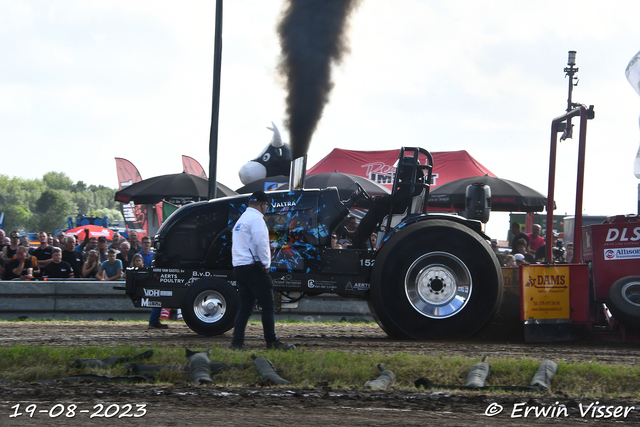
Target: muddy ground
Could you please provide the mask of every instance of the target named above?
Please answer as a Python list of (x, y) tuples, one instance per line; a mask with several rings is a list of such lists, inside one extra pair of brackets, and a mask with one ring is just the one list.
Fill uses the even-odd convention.
[[(408, 391), (404, 390), (374, 391), (361, 388), (333, 389), (319, 385), (315, 388), (275, 387), (229, 388), (214, 385), (197, 387), (186, 383), (169, 386), (148, 385), (36, 383), (0, 384), (0, 425), (98, 425), (215, 426), (348, 425), (352, 426), (403, 425), (483, 426), (506, 425), (590, 425), (596, 422), (606, 425), (640, 424), (640, 401), (632, 399), (600, 399), (600, 404), (611, 406), (610, 413), (620, 415), (604, 419), (595, 410), (585, 410), (594, 400), (577, 401), (560, 395), (531, 393), (501, 394), (455, 391), (441, 394), (423, 390)], [(518, 333), (488, 330), (479, 337), (463, 342), (416, 342), (391, 340), (374, 324), (354, 324), (337, 323), (333, 325), (321, 324), (277, 324), (277, 331), (282, 341), (305, 347), (309, 351), (331, 349), (350, 352), (441, 354), (500, 357), (534, 356), (555, 360), (636, 364), (640, 359), (640, 344), (614, 344), (598, 341), (584, 341), (560, 344), (526, 344)], [(159, 345), (201, 349), (213, 346), (228, 346), (231, 336), (203, 337), (191, 332), (183, 323), (171, 322), (170, 330), (147, 330), (143, 323), (95, 322), (0, 322), (0, 345), (133, 345), (146, 346)], [(247, 345), (250, 350), (262, 350), (261, 324), (250, 324), (247, 330)], [(546, 416), (536, 416), (534, 410), (551, 409)], [(529, 408), (528, 418), (516, 417)], [(34, 416), (26, 412), (29, 404)]]

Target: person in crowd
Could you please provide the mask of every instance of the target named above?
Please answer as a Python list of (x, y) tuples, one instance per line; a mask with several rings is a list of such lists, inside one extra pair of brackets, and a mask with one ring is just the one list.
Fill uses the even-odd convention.
[(4, 257), (3, 259), (0, 255), (0, 279), (4, 277), (5, 268), (5, 264)]
[(5, 241), (6, 235), (4, 230), (2, 229), (0, 229), (0, 252), (5, 245)]
[(119, 232), (114, 230), (111, 240), (112, 243), (109, 245), (108, 249), (114, 249), (119, 250), (119, 246), (118, 248), (120, 237), (121, 237)]
[(375, 250), (377, 247), (377, 233), (374, 232), (367, 241), (367, 249), (370, 250)]
[(40, 277), (40, 268), (36, 257), (29, 253), (30, 247), (28, 242), (23, 242), (19, 245), (25, 248), (27, 259), (29, 259), (33, 268), (33, 276), (36, 277)]
[[(107, 240), (105, 236), (100, 236), (97, 240), (97, 251), (100, 257), (100, 261), (103, 262), (107, 260), (108, 249), (108, 244)], [(117, 254), (117, 249), (116, 252)]]
[(64, 237), (64, 249), (62, 252), (62, 259), (69, 264), (72, 268), (74, 273), (74, 277), (81, 278), (82, 276), (82, 271), (83, 257), (81, 253), (75, 249), (76, 243), (75, 236), (69, 235)]
[(53, 247), (53, 239), (54, 239), (52, 235), (48, 235), (47, 240), (48, 245)]
[(41, 270), (45, 267), (52, 262), (52, 255), (53, 247), (49, 243), (49, 237), (47, 233), (43, 231), (38, 233), (38, 239), (40, 244), (31, 254), (37, 258), (38, 264)]
[[(118, 259), (122, 262), (123, 268), (123, 269), (127, 270), (125, 269), (130, 266), (130, 261), (132, 260), (132, 256), (131, 256), (129, 251), (130, 249), (130, 245), (128, 241), (124, 240), (121, 244), (120, 242), (118, 246), (120, 249), (118, 254), (117, 252), (117, 259)], [(111, 248), (114, 249), (116, 248)]]
[(280, 342), (275, 332), (275, 304), (273, 292), (273, 281), (268, 273), (271, 265), (271, 253), (269, 243), (269, 235), (264, 216), (269, 206), (269, 199), (264, 191), (257, 191), (250, 196), (247, 208), (238, 220), (232, 230), (232, 261), (239, 300), (239, 306), (235, 321), (231, 348), (235, 350), (245, 350), (244, 342), (246, 325), (252, 313), (256, 300), (262, 309), (262, 320), (264, 336), (268, 349), (290, 350), (295, 347)]
[(33, 279), (33, 265), (30, 257), (27, 252), (27, 248), (20, 245), (16, 247), (16, 252), (13, 259), (8, 263), (6, 265), (5, 269), (4, 280), (12, 280), (16, 278), (27, 279)]
[(339, 242), (337, 234), (333, 233), (331, 235), (331, 247), (334, 249), (343, 249), (343, 247)]
[(530, 264), (529, 260), (528, 262), (527, 260), (525, 254), (520, 253), (516, 253), (514, 256), (515, 261), (517, 266)]
[(52, 278), (61, 279), (70, 278), (74, 277), (73, 269), (68, 263), (62, 260), (62, 249), (55, 246), (52, 250), (52, 255), (51, 262), (45, 266), (42, 270), (42, 276), (48, 278), (46, 279)]
[(121, 261), (116, 259), (116, 253), (115, 249), (110, 249), (108, 252), (108, 259), (102, 263), (96, 276), (98, 280), (112, 281), (121, 279), (123, 270)]
[(491, 239), (491, 240), (490, 244), (493, 251), (498, 259), (498, 261), (501, 267), (505, 266), (505, 261), (503, 257), (499, 252), (499, 247), (497, 239)]
[(521, 228), (520, 224), (516, 222), (512, 222), (511, 225), (510, 231), (513, 237), (512, 236), (511, 244), (512, 254), (515, 249), (516, 249), (515, 244), (515, 242), (519, 239), (524, 239), (526, 242), (528, 246), (529, 242), (529, 238), (526, 234), (521, 232)]
[(52, 241), (51, 246), (55, 247), (59, 247), (62, 248), (62, 247), (61, 243), (57, 237), (56, 237), (52, 239)]
[(505, 263), (505, 267), (512, 268), (517, 268), (517, 263), (516, 263), (514, 255), (509, 254), (504, 257)]
[(97, 274), (100, 269), (101, 264), (99, 254), (96, 250), (90, 250), (87, 256), (87, 258), (83, 264), (82, 269), (82, 278), (95, 278)]
[[(97, 245), (97, 241), (92, 239), (96, 239), (95, 237), (91, 237), (90, 230), (85, 228), (84, 231), (84, 236), (81, 240), (77, 234), (75, 236), (76, 241), (76, 245), (75, 250), (76, 250), (84, 254), (84, 253), (89, 251), (95, 249)], [(93, 247), (88, 247), (91, 245)]]
[[(537, 263), (546, 263), (546, 244), (541, 245), (536, 251), (535, 258)], [(554, 231), (552, 231), (552, 257), (553, 255), (553, 248), (556, 248), (557, 243), (559, 236), (558, 232)]]
[(25, 235), (21, 235), (19, 239), (19, 244), (25, 247), (30, 255), (31, 254), (32, 254), (33, 249), (31, 246), (30, 240), (28, 235), (24, 234)]
[(10, 239), (10, 243), (4, 247), (3, 246), (2, 252), (2, 256), (5, 260), (5, 264), (8, 264), (13, 258), (16, 253), (17, 248), (19, 245), (20, 239), (19, 235), (17, 231), (11, 231), (9, 234)]
[[(398, 185), (393, 194), (383, 196), (375, 197), (369, 209), (358, 225), (357, 229), (351, 234), (352, 248), (359, 249), (365, 249), (367, 241), (385, 216), (389, 215), (392, 205), (394, 214), (404, 213), (409, 207), (414, 197), (420, 194), (423, 189), (421, 185), (416, 185), (413, 192), (411, 192), (411, 186), (406, 184), (411, 184), (413, 177), (414, 161), (414, 157), (404, 157), (398, 167)], [(416, 178), (416, 184), (422, 184), (424, 181), (424, 175), (420, 169)]]
[(536, 250), (541, 246), (545, 244), (545, 239), (540, 235), (541, 231), (541, 226), (538, 224), (534, 224), (532, 227), (532, 233), (528, 234), (529, 240), (529, 253), (535, 256), (536, 254)]
[(574, 247), (573, 243), (569, 243), (566, 245), (565, 260), (568, 263), (576, 262), (573, 260), (574, 254)]
[(87, 261), (86, 260), (88, 253), (92, 250), (96, 250), (98, 245), (98, 240), (96, 237), (92, 236), (84, 240), (81, 244), (76, 246), (75, 249), (83, 254), (83, 260)]
[(132, 256), (137, 253), (139, 253), (142, 249), (142, 248), (138, 241), (138, 235), (136, 231), (134, 230), (130, 230), (128, 236), (128, 241), (130, 244), (130, 255)]
[(335, 234), (338, 236), (338, 243), (344, 246), (345, 242), (347, 247), (353, 243), (351, 239), (357, 228), (358, 227), (357, 220), (354, 216), (348, 216), (343, 225), (339, 226)]
[(516, 255), (517, 254), (521, 254), (524, 256), (524, 260), (528, 263), (535, 263), (535, 257), (529, 253), (527, 241), (524, 239), (518, 239), (515, 243), (515, 251), (512, 251), (512, 254)]
[(134, 255), (131, 259), (131, 266), (137, 268), (146, 268), (142, 255), (138, 253)]
[(150, 268), (153, 260), (154, 253), (151, 249), (151, 238), (148, 236), (144, 236), (142, 239), (142, 250), (138, 253), (143, 257), (144, 265)]

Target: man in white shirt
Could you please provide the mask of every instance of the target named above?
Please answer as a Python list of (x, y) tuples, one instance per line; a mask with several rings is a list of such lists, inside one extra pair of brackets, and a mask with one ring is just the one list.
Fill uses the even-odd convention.
[(275, 304), (273, 294), (273, 282), (269, 274), (271, 259), (268, 230), (264, 221), (264, 216), (269, 206), (268, 196), (262, 191), (257, 191), (250, 196), (248, 207), (236, 223), (232, 232), (232, 260), (239, 299), (239, 308), (235, 320), (233, 337), (231, 348), (237, 350), (244, 350), (244, 336), (247, 323), (252, 313), (256, 300), (262, 309), (262, 322), (267, 349), (289, 350), (295, 348), (293, 345), (284, 345), (278, 339), (275, 333)]

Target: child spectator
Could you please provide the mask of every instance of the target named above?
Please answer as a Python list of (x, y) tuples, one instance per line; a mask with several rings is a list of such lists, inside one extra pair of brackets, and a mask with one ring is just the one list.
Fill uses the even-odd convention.
[(96, 276), (97, 280), (103, 280), (108, 281), (119, 280), (122, 276), (122, 265), (121, 261), (116, 259), (116, 253), (115, 249), (108, 249), (107, 261), (103, 262)]
[(42, 273), (43, 277), (50, 278), (73, 278), (74, 276), (73, 270), (69, 263), (62, 261), (62, 252), (61, 248), (54, 247), (52, 251), (52, 262), (50, 263), (42, 269)]

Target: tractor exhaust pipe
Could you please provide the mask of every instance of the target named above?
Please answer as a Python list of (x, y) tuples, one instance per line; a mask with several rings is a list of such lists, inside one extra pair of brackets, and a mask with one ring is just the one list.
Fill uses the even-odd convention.
[(306, 168), (307, 154), (297, 158), (291, 162), (291, 165), (289, 181), (289, 190), (300, 190), (304, 188), (304, 184), (306, 173)]

